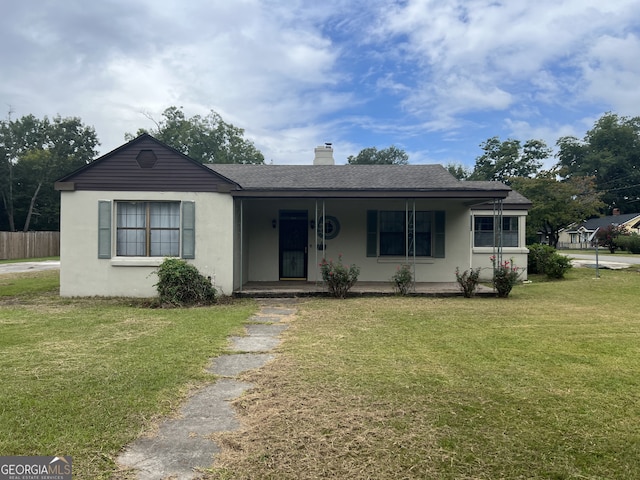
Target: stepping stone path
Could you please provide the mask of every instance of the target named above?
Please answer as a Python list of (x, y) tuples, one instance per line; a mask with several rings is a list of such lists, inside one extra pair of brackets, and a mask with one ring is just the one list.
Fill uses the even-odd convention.
[(220, 448), (206, 436), (216, 432), (232, 431), (240, 426), (230, 403), (254, 385), (234, 378), (246, 371), (259, 368), (276, 357), (270, 351), (280, 344), (280, 335), (289, 325), (280, 321), (296, 312), (294, 307), (279, 305), (284, 302), (291, 306), (291, 300), (268, 299), (258, 301), (261, 307), (259, 313), (252, 317), (246, 327), (247, 336), (230, 337), (231, 353), (213, 359), (208, 371), (220, 377), (214, 384), (206, 386), (187, 399), (186, 403), (179, 410), (178, 417), (169, 419), (160, 424), (157, 433), (151, 437), (141, 437), (126, 448), (117, 460), (121, 466), (135, 469), (137, 480), (155, 480), (168, 478), (181, 480), (194, 479), (198, 468), (209, 468), (213, 463), (215, 454), (220, 452)]

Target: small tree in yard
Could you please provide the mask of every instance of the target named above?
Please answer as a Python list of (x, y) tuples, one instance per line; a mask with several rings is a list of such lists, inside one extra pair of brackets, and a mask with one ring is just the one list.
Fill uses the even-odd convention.
[(342, 264), (342, 255), (339, 255), (337, 263), (336, 261), (323, 259), (320, 264), (323, 280), (326, 284), (330, 293), (337, 298), (345, 298), (349, 290), (357, 281), (360, 271), (359, 267), (354, 264), (347, 267)]
[(196, 268), (192, 265), (183, 260), (175, 258), (166, 258), (158, 268), (157, 273), (159, 280), (156, 286), (158, 291), (160, 304), (182, 307), (182, 306), (205, 305), (215, 303), (216, 299), (216, 290), (212, 285), (209, 279), (200, 274)]
[(618, 225), (611, 224), (605, 228), (598, 230), (596, 234), (596, 240), (600, 246), (607, 247), (612, 255), (618, 247), (618, 243), (617, 239), (621, 236), (628, 235), (628, 233), (625, 228)]

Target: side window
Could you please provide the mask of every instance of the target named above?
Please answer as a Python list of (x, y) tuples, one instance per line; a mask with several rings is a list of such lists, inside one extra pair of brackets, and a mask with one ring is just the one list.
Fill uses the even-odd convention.
[(494, 240), (493, 217), (483, 216), (476, 216), (474, 219), (474, 247), (490, 247), (494, 246)]
[[(502, 232), (497, 232), (494, 228), (494, 217), (492, 216), (474, 216), (474, 247), (489, 247), (498, 246), (500, 240), (497, 234), (502, 233), (502, 247), (518, 247), (518, 216), (502, 216)], [(498, 216), (495, 220), (498, 221)]]

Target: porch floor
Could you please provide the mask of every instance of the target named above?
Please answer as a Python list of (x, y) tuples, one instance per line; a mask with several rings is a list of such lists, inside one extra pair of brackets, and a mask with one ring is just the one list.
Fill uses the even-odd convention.
[[(327, 288), (320, 282), (296, 281), (278, 281), (274, 282), (248, 282), (239, 289), (233, 292), (233, 296), (245, 298), (280, 298), (301, 297), (328, 296)], [(426, 282), (415, 284), (415, 289), (409, 295), (416, 296), (429, 296), (438, 297), (463, 296), (457, 282)], [(395, 294), (389, 282), (357, 282), (351, 289), (348, 296), (382, 296)], [(481, 296), (495, 296), (493, 289), (485, 285), (479, 285), (476, 295)]]

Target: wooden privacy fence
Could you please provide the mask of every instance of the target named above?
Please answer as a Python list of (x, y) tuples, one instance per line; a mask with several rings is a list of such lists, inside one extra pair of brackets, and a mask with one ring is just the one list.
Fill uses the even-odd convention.
[(31, 258), (60, 256), (60, 232), (47, 232), (43, 231), (21, 232), (3, 232), (0, 232), (0, 260), (7, 260)]

